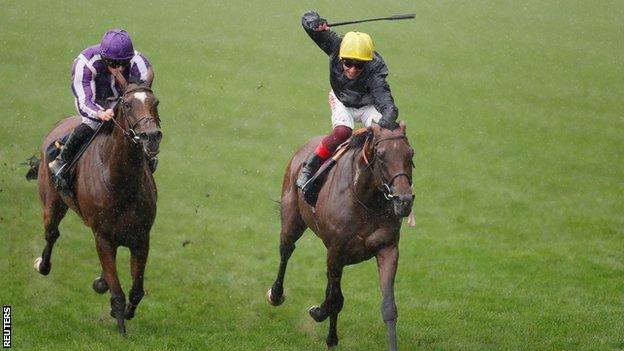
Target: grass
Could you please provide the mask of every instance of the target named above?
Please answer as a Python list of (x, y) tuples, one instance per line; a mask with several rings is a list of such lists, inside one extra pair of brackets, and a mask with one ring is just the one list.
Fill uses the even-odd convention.
[[(624, 5), (616, 1), (529, 1), (514, 3), (481, 0), (468, 3), (407, 1), (346, 3), (248, 2), (153, 2), (149, 5), (114, 1), (100, 4), (5, 1), (0, 17), (0, 103), (4, 108), (0, 124), (0, 273), (4, 279), (0, 302), (13, 307), (13, 344), (15, 349), (103, 349), (324, 350), (327, 324), (315, 324), (307, 314), (307, 306), (321, 302), (325, 284), (325, 251), (320, 241), (308, 232), (299, 242), (286, 274), (286, 304), (274, 309), (263, 299), (277, 272), (279, 220), (277, 207), (283, 171), (294, 150), (306, 139), (329, 131), (327, 60), (300, 28), (300, 13), (314, 7), (330, 21), (415, 12), (417, 20), (336, 28), (340, 34), (352, 29), (369, 32), (390, 68), (389, 83), (415, 150), (416, 228), (403, 227), (396, 287), (399, 347), (404, 350), (551, 350), (624, 349), (624, 198), (624, 110), (621, 103), (624, 49), (621, 44)], [(44, 246), (36, 184), (25, 182), (23, 161), (37, 150), (43, 136), (58, 119), (75, 113), (69, 86), (69, 66), (79, 50), (95, 43), (108, 27), (125, 27), (156, 68), (155, 91), (161, 102), (164, 136), (158, 173), (159, 204), (146, 275), (146, 296), (128, 327), (128, 339), (118, 337), (107, 297), (94, 294), (89, 285), (100, 269), (90, 232), (72, 212), (63, 221), (50, 275), (42, 278), (30, 268)], [(339, 319), (340, 350), (377, 350), (386, 348), (374, 260), (344, 270), (345, 307)], [(121, 249), (118, 260), (123, 287), (130, 288), (128, 252)]]

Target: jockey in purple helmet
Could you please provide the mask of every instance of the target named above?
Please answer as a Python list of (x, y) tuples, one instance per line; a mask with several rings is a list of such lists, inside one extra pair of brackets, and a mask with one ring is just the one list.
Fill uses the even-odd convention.
[(71, 87), (75, 98), (75, 105), (82, 118), (82, 123), (73, 130), (61, 152), (54, 161), (49, 163), (50, 169), (54, 176), (60, 176), (65, 165), (73, 159), (80, 148), (91, 137), (102, 122), (110, 120), (113, 116), (113, 110), (108, 107), (110, 99), (120, 98), (122, 91), (120, 81), (127, 80), (132, 77), (148, 82), (151, 87), (154, 77), (153, 71), (147, 58), (137, 51), (135, 51), (129, 35), (125, 30), (113, 29), (105, 33), (100, 43), (83, 50), (73, 62)]

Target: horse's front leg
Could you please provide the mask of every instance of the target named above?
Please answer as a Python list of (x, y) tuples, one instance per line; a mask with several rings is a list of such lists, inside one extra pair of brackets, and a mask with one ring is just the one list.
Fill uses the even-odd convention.
[(394, 245), (381, 249), (377, 254), (377, 262), (379, 274), (380, 287), (383, 297), (381, 305), (381, 314), (387, 328), (387, 336), (390, 351), (397, 351), (396, 331), (397, 309), (394, 296), (394, 282), (397, 269), (399, 252), (398, 254), (398, 245)]
[(120, 334), (126, 337), (126, 332), (124, 319), (125, 317), (124, 313), (126, 303), (124, 294), (120, 284), (116, 268), (116, 262), (115, 258), (116, 254), (117, 246), (113, 245), (108, 239), (103, 237), (101, 233), (96, 233), (95, 237), (96, 243), (96, 247), (102, 268), (104, 278), (111, 292), (111, 316), (117, 319)]
[(133, 284), (129, 294), (129, 302), (126, 307), (125, 312), (125, 318), (129, 320), (133, 318), (137, 307), (144, 295), (143, 280), (144, 282), (144, 273), (149, 250), (149, 246), (147, 243), (139, 247), (134, 247), (130, 249), (131, 253), (131, 273), (133, 281)]
[(328, 281), (326, 291), (326, 297), (324, 302), (319, 306), (314, 306), (309, 309), (309, 313), (315, 321), (320, 322), (324, 321), (327, 317), (331, 317), (328, 336), (326, 342), (329, 347), (338, 345), (337, 324), (337, 318), (343, 306), (344, 298), (341, 289), (341, 279), (344, 266), (337, 253), (330, 249), (328, 253), (327, 261), (328, 265), (327, 275)]

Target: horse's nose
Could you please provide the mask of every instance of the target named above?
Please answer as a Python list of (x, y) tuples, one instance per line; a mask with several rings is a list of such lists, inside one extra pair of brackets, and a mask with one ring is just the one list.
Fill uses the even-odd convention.
[(159, 129), (155, 131), (139, 133), (139, 137), (143, 146), (144, 153), (150, 158), (156, 156), (159, 152), (159, 145), (162, 138), (162, 133)]
[(162, 137), (162, 132), (157, 130), (158, 131), (147, 132), (143, 132), (139, 134), (139, 137), (142, 141), (150, 143), (158, 143), (161, 141)]
[(158, 130), (157, 131), (149, 133), (148, 132), (148, 136), (149, 142), (160, 143), (160, 142), (162, 138), (162, 132)]
[(413, 202), (414, 195), (410, 194), (403, 194), (397, 196), (394, 200), (394, 206), (395, 214), (401, 217), (406, 217), (411, 210)]
[(399, 195), (398, 199), (402, 207), (403, 206), (408, 207), (408, 206), (411, 207), (413, 201), (415, 196), (412, 194), (402, 194), (404, 195)]

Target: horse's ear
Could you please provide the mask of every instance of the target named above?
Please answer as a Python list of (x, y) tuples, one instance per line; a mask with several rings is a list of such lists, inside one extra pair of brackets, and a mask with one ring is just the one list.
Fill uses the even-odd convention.
[(399, 122), (399, 126), (401, 129), (402, 130), (403, 134), (406, 134), (406, 123), (402, 120), (400, 121)]
[(129, 83), (128, 82), (122, 74), (118, 73), (113, 73), (113, 75), (115, 78), (115, 79), (119, 85), (122, 89), (122, 91), (125, 91), (127, 88)]
[(142, 86), (146, 84), (146, 81), (140, 79), (140, 78), (132, 76), (130, 76), (127, 81), (128, 81), (128, 83), (137, 85)]

